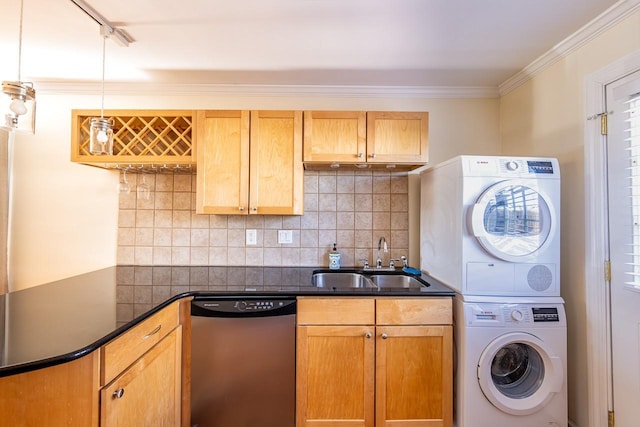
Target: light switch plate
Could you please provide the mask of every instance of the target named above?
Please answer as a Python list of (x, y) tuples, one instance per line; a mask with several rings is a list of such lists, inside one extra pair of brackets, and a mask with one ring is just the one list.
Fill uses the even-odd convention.
[(278, 243), (281, 244), (291, 244), (292, 242), (292, 230), (278, 230)]
[(246, 229), (246, 245), (256, 245), (257, 243), (257, 230), (255, 229)]

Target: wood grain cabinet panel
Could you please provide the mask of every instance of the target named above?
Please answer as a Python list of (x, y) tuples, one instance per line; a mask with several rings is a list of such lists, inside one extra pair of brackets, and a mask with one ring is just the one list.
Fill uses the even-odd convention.
[(426, 163), (428, 159), (428, 113), (424, 112), (367, 112), (367, 161), (373, 163), (410, 163), (421, 162)]
[(329, 163), (333, 162), (352, 163), (365, 161), (366, 149), (366, 112), (360, 111), (304, 111), (304, 162), (322, 162)]
[[(453, 412), (453, 354), (451, 312), (451, 298), (423, 298), (417, 299), (389, 298), (371, 299), (361, 298), (300, 298), (298, 303), (297, 370), (297, 427), (333, 426), (366, 427), (451, 427)], [(322, 319), (322, 308), (326, 309), (326, 318)], [(363, 321), (361, 325), (352, 325), (357, 320)]]
[(288, 111), (211, 111), (198, 111), (197, 138), (199, 142), (196, 202), (196, 212), (208, 214), (256, 214), (301, 215), (303, 211), (302, 121), (302, 112)]

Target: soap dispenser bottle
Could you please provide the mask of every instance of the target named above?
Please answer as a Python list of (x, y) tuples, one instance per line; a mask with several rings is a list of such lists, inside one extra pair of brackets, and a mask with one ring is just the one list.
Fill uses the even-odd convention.
[(329, 253), (329, 268), (332, 269), (340, 269), (340, 254), (337, 250), (336, 245), (336, 243), (334, 243), (332, 248)]

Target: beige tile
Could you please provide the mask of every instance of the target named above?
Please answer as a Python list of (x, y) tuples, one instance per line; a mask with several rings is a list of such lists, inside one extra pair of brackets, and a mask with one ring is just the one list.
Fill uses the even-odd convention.
[(338, 175), (337, 178), (336, 188), (336, 192), (341, 194), (348, 193), (355, 193), (355, 179), (354, 175)]
[(172, 249), (169, 245), (165, 247), (154, 247), (153, 254), (153, 265), (171, 265), (172, 260), (171, 257)]
[(390, 229), (390, 212), (373, 212), (373, 230), (379, 229), (383, 229), (387, 230)]
[(390, 197), (391, 204), (390, 205), (390, 210), (393, 212), (408, 212), (408, 194), (391, 194)]
[(301, 216), (284, 216), (282, 219), (282, 225), (283, 229), (300, 229), (301, 220)]
[(155, 192), (154, 205), (155, 209), (173, 209), (173, 192)]
[(209, 238), (210, 246), (215, 247), (227, 247), (228, 243), (228, 229), (210, 229)]
[(356, 207), (355, 202), (355, 198), (354, 194), (351, 193), (347, 194), (337, 194), (336, 202), (337, 206), (337, 212), (344, 211), (354, 211)]
[(372, 191), (374, 194), (389, 193), (390, 191), (390, 175), (387, 173), (379, 175), (377, 174), (373, 176), (373, 182)]
[(228, 217), (225, 215), (211, 215), (209, 218), (210, 224), (209, 222), (209, 227), (213, 229), (226, 229), (228, 226)]
[(153, 246), (153, 228), (135, 228), (135, 246)]
[(154, 210), (154, 226), (157, 228), (168, 228), (172, 227), (173, 219), (173, 211), (169, 210)]
[(119, 209), (136, 209), (136, 195), (132, 188), (132, 191), (129, 193), (124, 193), (120, 192), (119, 195)]
[(194, 228), (209, 228), (210, 221), (209, 216), (210, 215), (200, 214), (196, 214), (195, 212), (191, 212), (191, 227)]
[(250, 266), (262, 266), (264, 262), (264, 251), (262, 247), (247, 247), (245, 254), (245, 265)]
[(392, 174), (390, 180), (390, 193), (408, 193), (408, 176), (405, 172), (404, 174)]
[(156, 182), (155, 186), (157, 192), (161, 191), (172, 192), (173, 190), (173, 174), (158, 174), (156, 177)]
[(352, 228), (351, 230), (336, 230), (336, 240), (338, 247), (343, 249), (348, 248), (355, 248), (355, 232)]
[(282, 229), (282, 216), (275, 215), (273, 216), (268, 216), (264, 217), (264, 228), (267, 229)]
[(211, 247), (209, 250), (209, 265), (216, 266), (225, 266), (228, 264), (227, 259), (227, 247)]
[(190, 261), (190, 247), (177, 247), (173, 246), (172, 249), (172, 255), (171, 253), (172, 259), (171, 264), (175, 266), (176, 265), (189, 265)]
[(355, 248), (371, 248), (372, 246), (373, 235), (372, 230), (355, 230), (354, 234), (355, 244)]
[(263, 241), (262, 246), (266, 248), (274, 248), (279, 246), (277, 239), (278, 231), (279, 230), (273, 229), (266, 229), (261, 231), (263, 231)]
[(349, 248), (341, 250), (341, 268), (350, 267), (361, 267), (361, 263), (357, 262), (355, 255), (355, 248)]
[[(149, 195), (148, 193), (148, 198), (146, 198), (139, 196), (136, 197), (136, 208), (139, 209), (154, 209), (155, 205), (155, 195), (152, 191)], [(141, 191), (142, 190), (136, 189), (137, 191)]]
[(392, 248), (409, 248), (409, 234), (407, 230), (399, 230), (397, 231), (390, 231), (390, 243)]
[(362, 212), (371, 212), (373, 208), (373, 194), (355, 194), (355, 211)]
[(373, 227), (373, 212), (355, 212), (355, 230), (371, 230)]
[[(244, 248), (246, 240), (245, 229), (228, 229), (228, 243), (229, 248), (236, 248), (240, 247)], [(238, 265), (237, 263), (233, 265)]]
[(326, 194), (318, 194), (318, 211), (337, 211), (336, 193), (328, 193)]
[(408, 212), (391, 212), (391, 230), (408, 230)]
[(135, 246), (118, 246), (117, 251), (117, 263), (120, 265), (131, 265), (135, 264)]
[(246, 259), (245, 248), (235, 247), (229, 247), (227, 257), (227, 265), (234, 266), (239, 266), (246, 265), (245, 260)]
[(154, 223), (154, 210), (138, 210), (136, 213), (136, 227), (153, 227)]
[(205, 248), (201, 247), (197, 248), (192, 246), (190, 256), (189, 265), (209, 265), (209, 248)]
[(318, 193), (319, 183), (318, 177), (317, 173), (306, 171), (304, 177), (304, 194), (314, 193)]
[(318, 227), (319, 219), (318, 221), (319, 216), (319, 212), (310, 212), (306, 211), (302, 217), (301, 220), (301, 229), (317, 229)]
[(186, 192), (191, 193), (192, 189), (191, 180), (192, 182), (192, 176), (190, 175), (175, 174), (173, 183), (174, 187), (174, 192)]
[(175, 228), (191, 228), (191, 213), (188, 211), (173, 210), (172, 227)]
[[(209, 229), (193, 228), (191, 230), (191, 247), (209, 247)], [(192, 256), (193, 259), (193, 253)], [(207, 257), (208, 259), (208, 254)]]
[(237, 215), (229, 215), (227, 218), (228, 225), (227, 225), (229, 229), (237, 229), (239, 228), (244, 229), (246, 220), (245, 216)]
[(136, 232), (136, 228), (118, 228), (118, 246), (134, 246), (135, 244)]
[(355, 252), (354, 259), (355, 265), (359, 267), (363, 267), (365, 259), (370, 265), (375, 265), (375, 261), (372, 257), (371, 248), (357, 248), (353, 251)]
[(175, 249), (175, 247), (187, 247), (191, 245), (191, 230), (189, 229), (178, 228), (174, 228), (172, 234), (172, 245)]
[(318, 194), (316, 193), (305, 193), (304, 196), (304, 210), (305, 212), (316, 211), (318, 210)]
[(282, 255), (282, 248), (265, 248), (263, 252), (263, 266), (280, 266), (283, 264)]
[(300, 230), (300, 247), (313, 247), (317, 248), (319, 240), (319, 234), (318, 229), (308, 229), (304, 228)]
[(318, 247), (320, 251), (328, 251), (332, 249), (334, 243), (337, 243), (337, 234), (335, 229), (330, 230), (319, 230), (318, 237)]
[(331, 175), (322, 175), (318, 177), (318, 193), (336, 193), (336, 188), (337, 182), (336, 175), (335, 174)]
[(354, 180), (354, 189), (355, 193), (360, 193), (358, 194), (367, 193), (372, 193), (372, 175), (369, 173), (365, 175), (355, 175)]
[(118, 223), (118, 227), (135, 227), (136, 210), (121, 209), (123, 210), (119, 210)]
[(134, 254), (134, 263), (137, 265), (151, 265), (153, 260), (152, 255), (153, 251), (153, 247), (147, 246), (149, 247), (135, 247)]
[(259, 229), (264, 228), (265, 221), (264, 216), (260, 215), (248, 215), (245, 221), (245, 227), (248, 229)]
[(338, 212), (336, 216), (336, 228), (340, 230), (353, 230), (355, 226), (355, 216), (354, 212)]
[(191, 193), (173, 192), (173, 209), (178, 210), (187, 210), (187, 211), (191, 210)]
[(331, 229), (335, 230), (337, 222), (336, 213), (334, 212), (318, 212), (318, 229)]
[(323, 264), (318, 262), (318, 248), (301, 248), (300, 253), (300, 266), (318, 266)]
[(391, 209), (391, 200), (389, 194), (373, 194), (373, 200), (372, 198), (373, 206), (373, 212), (389, 212)]
[(172, 228), (154, 228), (154, 239), (153, 244), (155, 247), (164, 246), (171, 246), (172, 238)]
[(283, 247), (281, 250), (282, 254), (281, 261), (281, 265), (286, 266), (296, 266), (300, 265), (301, 250), (298, 248), (293, 248)]

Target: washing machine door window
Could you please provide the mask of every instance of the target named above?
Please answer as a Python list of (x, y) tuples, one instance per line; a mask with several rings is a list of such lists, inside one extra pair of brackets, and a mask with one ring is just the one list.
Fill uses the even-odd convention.
[(529, 185), (513, 180), (508, 180), (496, 184), (488, 188), (479, 198), (472, 210), (472, 231), (485, 250), (500, 259), (513, 262), (527, 261), (536, 256), (537, 252), (543, 248), (549, 237), (553, 220), (551, 210), (544, 196)]
[(562, 387), (563, 375), (563, 370), (560, 358), (553, 354), (539, 338), (527, 333), (512, 333), (501, 336), (489, 344), (481, 355), (478, 365), (478, 380), (483, 393), (492, 405), (506, 413), (514, 415), (526, 415), (534, 413), (543, 408)]

